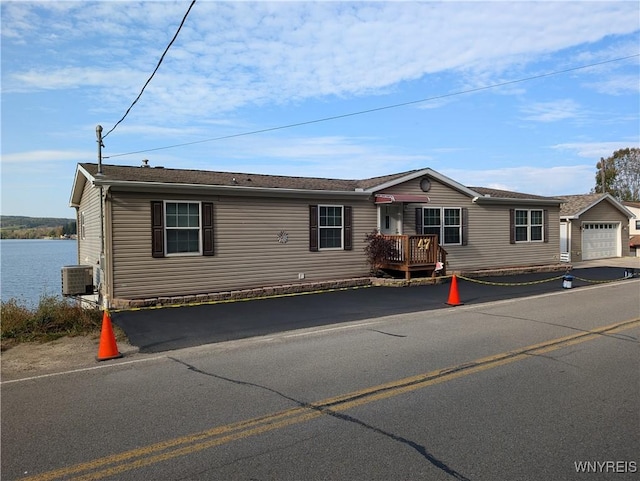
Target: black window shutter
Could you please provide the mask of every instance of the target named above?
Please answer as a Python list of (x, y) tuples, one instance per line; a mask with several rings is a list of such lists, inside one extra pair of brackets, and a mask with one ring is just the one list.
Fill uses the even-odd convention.
[(544, 210), (543, 211), (543, 239), (545, 243), (549, 243), (549, 229), (548, 214), (548, 210), (546, 209)]
[(164, 257), (164, 222), (163, 201), (151, 201), (151, 208), (152, 240), (152, 257)]
[(516, 243), (515, 230), (515, 209), (510, 209), (509, 212), (509, 223), (510, 241), (511, 245)]
[(423, 228), (423, 209), (420, 207), (416, 208), (415, 209), (415, 226), (416, 234), (421, 235), (424, 233)]
[(318, 205), (309, 205), (309, 250), (313, 252), (318, 251)]
[(353, 238), (352, 219), (352, 206), (344, 206), (344, 250), (352, 250), (353, 246), (352, 245)]
[(461, 218), (462, 226), (462, 245), (464, 246), (468, 245), (468, 208), (462, 208), (461, 210), (461, 214), (462, 220)]
[(214, 227), (213, 202), (202, 202), (202, 226), (203, 256), (214, 256)]

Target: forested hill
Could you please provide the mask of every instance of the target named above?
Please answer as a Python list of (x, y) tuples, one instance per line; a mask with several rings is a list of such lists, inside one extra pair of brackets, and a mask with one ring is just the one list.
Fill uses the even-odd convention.
[(76, 234), (76, 219), (66, 218), (32, 217), (0, 215), (0, 237), (4, 239), (34, 239), (48, 237), (53, 237), (70, 236)]

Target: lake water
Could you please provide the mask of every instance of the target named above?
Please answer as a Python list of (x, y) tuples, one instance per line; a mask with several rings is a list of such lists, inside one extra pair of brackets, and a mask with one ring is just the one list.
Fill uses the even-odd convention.
[(42, 295), (62, 297), (61, 276), (61, 269), (64, 265), (77, 265), (77, 240), (24, 240), (2, 239), (0, 243), (0, 294), (3, 302), (15, 297), (20, 304), (36, 308)]

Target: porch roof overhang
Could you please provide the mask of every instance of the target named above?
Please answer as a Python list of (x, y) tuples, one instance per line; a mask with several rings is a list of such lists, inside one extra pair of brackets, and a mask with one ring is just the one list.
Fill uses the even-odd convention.
[(430, 202), (430, 198), (426, 195), (404, 194), (375, 194), (375, 204), (405, 203), (426, 203)]

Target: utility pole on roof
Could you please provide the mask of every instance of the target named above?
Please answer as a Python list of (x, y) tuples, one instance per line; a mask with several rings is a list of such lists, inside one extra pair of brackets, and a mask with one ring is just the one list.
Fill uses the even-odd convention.
[(98, 168), (97, 175), (102, 175), (102, 149), (104, 146), (102, 139), (102, 134), (103, 128), (101, 125), (97, 125), (96, 128), (96, 132), (98, 147)]

